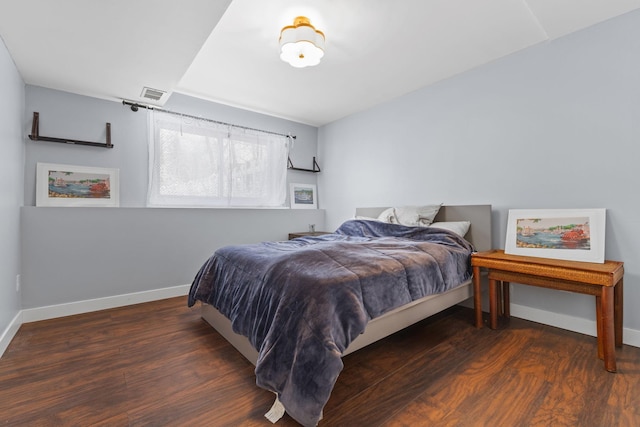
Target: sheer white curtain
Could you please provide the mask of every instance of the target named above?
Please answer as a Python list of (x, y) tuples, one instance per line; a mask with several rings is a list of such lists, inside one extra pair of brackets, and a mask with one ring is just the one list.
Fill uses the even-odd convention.
[(195, 119), (152, 110), (149, 114), (149, 186), (147, 202), (149, 206), (218, 207), (283, 207), (286, 199), (286, 181), (289, 138), (283, 136)]

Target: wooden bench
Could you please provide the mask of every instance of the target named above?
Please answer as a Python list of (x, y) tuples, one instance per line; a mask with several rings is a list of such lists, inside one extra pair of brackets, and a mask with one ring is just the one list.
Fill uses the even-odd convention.
[(496, 329), (499, 313), (509, 319), (510, 309), (509, 282), (586, 294), (595, 296), (598, 351), (598, 357), (604, 360), (605, 369), (610, 372), (616, 372), (615, 347), (622, 347), (623, 297), (623, 278), (624, 270), (622, 262), (608, 260), (603, 263), (594, 263), (560, 260), (506, 254), (501, 250), (474, 253), (471, 260), (474, 276), (474, 304), (477, 328), (483, 327), (481, 301), (480, 276), (481, 268), (488, 270), (490, 309), (490, 329)]

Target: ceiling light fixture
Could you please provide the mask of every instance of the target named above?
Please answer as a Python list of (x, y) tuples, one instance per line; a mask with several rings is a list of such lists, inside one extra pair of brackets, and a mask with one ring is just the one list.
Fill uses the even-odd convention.
[(324, 54), (325, 40), (324, 34), (313, 26), (308, 18), (303, 16), (299, 16), (294, 19), (294, 24), (291, 26), (286, 26), (281, 30), (279, 42), (281, 51), (280, 58), (294, 67), (299, 68), (317, 65)]

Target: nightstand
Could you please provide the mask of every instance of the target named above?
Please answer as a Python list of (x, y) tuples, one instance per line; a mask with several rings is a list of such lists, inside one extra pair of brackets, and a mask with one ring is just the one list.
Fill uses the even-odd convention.
[(299, 232), (289, 233), (288, 238), (289, 240), (300, 237), (310, 237), (323, 235), (327, 234), (331, 234), (330, 232), (320, 231), (316, 231), (312, 232)]

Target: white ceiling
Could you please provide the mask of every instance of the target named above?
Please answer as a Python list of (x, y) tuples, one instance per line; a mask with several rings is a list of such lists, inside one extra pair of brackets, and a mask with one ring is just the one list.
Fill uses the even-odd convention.
[[(317, 126), (325, 124), (536, 44), (560, 37), (640, 7), (639, 0), (246, 0), (0, 0), (0, 34), (26, 83), (105, 99), (149, 102), (140, 97), (144, 86), (168, 92), (156, 105), (163, 105), (172, 93), (176, 92)], [(319, 66), (296, 70), (279, 59), (278, 40), (280, 29), (299, 15), (308, 16), (314, 26), (326, 34), (326, 53)]]

